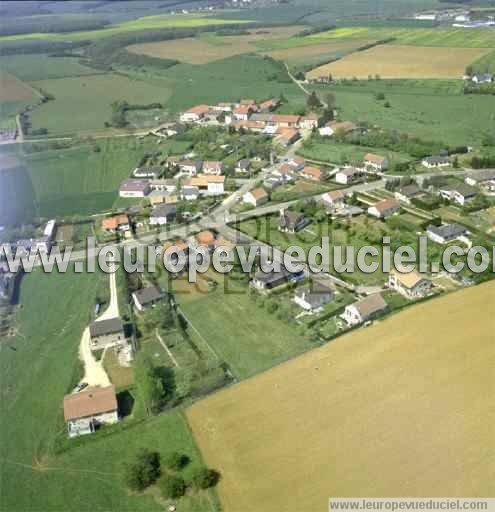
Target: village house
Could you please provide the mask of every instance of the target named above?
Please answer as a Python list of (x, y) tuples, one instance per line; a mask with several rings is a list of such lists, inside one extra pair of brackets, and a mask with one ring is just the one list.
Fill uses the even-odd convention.
[(265, 112), (270, 112), (276, 109), (280, 103), (278, 99), (270, 99), (263, 102), (259, 105), (259, 111), (262, 112), (267, 113)]
[(215, 175), (219, 175), (222, 173), (223, 167), (223, 163), (219, 161), (204, 161), (203, 163), (202, 172), (205, 174)]
[(483, 187), (486, 184), (495, 181), (495, 169), (488, 169), (490, 170), (485, 170), (472, 172), (468, 174), (465, 178), (465, 183), (470, 186), (479, 186)]
[(289, 176), (293, 176), (295, 171), (295, 168), (288, 163), (282, 163), (276, 168), (272, 171), (273, 175), (281, 177), (285, 179), (285, 177)]
[(126, 232), (130, 230), (130, 224), (129, 217), (125, 214), (117, 215), (103, 219), (101, 224), (102, 230), (113, 233), (120, 232)]
[(473, 200), (474, 200), (478, 193), (477, 189), (468, 185), (463, 183), (456, 185), (450, 185), (439, 188), (439, 193), (441, 197), (448, 200), (453, 201), (462, 206), (463, 206)]
[(311, 223), (311, 219), (307, 218), (304, 214), (300, 212), (296, 212), (288, 210), (280, 210), (279, 227), (279, 231), (293, 234), (304, 229), (307, 225)]
[(359, 301), (347, 306), (346, 307), (342, 317), (348, 325), (352, 326), (361, 324), (361, 323), (369, 321), (387, 310), (387, 304), (380, 293), (375, 293)]
[(169, 223), (175, 219), (177, 212), (177, 208), (175, 204), (159, 204), (154, 206), (150, 214), (149, 221), (149, 225), (165, 225)]
[(287, 283), (300, 281), (305, 278), (304, 271), (294, 272), (290, 272), (282, 265), (279, 272), (274, 271), (268, 272), (260, 271), (256, 272), (251, 282), (251, 286), (259, 290), (270, 290)]
[(491, 83), (495, 80), (494, 79), (493, 75), (489, 73), (477, 73), (473, 75), (471, 79), (474, 83), (478, 84), (487, 83)]
[(137, 310), (141, 312), (149, 308), (162, 301), (164, 297), (164, 293), (156, 286), (150, 286), (145, 288), (138, 290), (132, 293), (133, 302)]
[(345, 201), (345, 195), (342, 191), (336, 190), (334, 191), (330, 191), (322, 195), (322, 200), (324, 204), (332, 208), (335, 208), (343, 205)]
[(353, 167), (344, 167), (339, 170), (335, 175), (335, 181), (340, 184), (350, 184), (358, 180), (361, 176), (361, 171)]
[(191, 176), (194, 176), (200, 172), (203, 166), (203, 162), (199, 160), (186, 160), (179, 162), (178, 166), (181, 173)]
[(63, 403), (65, 421), (67, 426), (67, 433), (70, 438), (92, 433), (101, 425), (110, 424), (114, 424), (119, 421), (118, 404), (114, 385), (106, 387), (94, 387), (88, 388), (84, 391), (77, 393), (65, 395)]
[(420, 188), (414, 183), (414, 184), (407, 185), (400, 188), (394, 193), (395, 198), (400, 201), (410, 204), (412, 199), (421, 196), (422, 192)]
[(191, 123), (197, 122), (204, 118), (210, 111), (210, 107), (207, 105), (198, 105), (184, 112), (180, 117), (180, 121), (184, 123)]
[(151, 189), (148, 181), (144, 180), (132, 179), (128, 179), (121, 183), (119, 191), (119, 196), (125, 198), (142, 198), (148, 195)]
[(240, 105), (236, 107), (235, 107), (233, 111), (234, 119), (238, 120), (239, 121), (247, 121), (253, 111), (252, 107), (249, 105)]
[(222, 112), (231, 112), (232, 110), (232, 105), (231, 103), (221, 102), (216, 105), (212, 107), (215, 110)]
[(349, 133), (358, 129), (357, 125), (349, 121), (340, 122), (336, 121), (330, 121), (323, 127), (319, 128), (319, 134), (322, 136), (333, 136), (335, 133), (339, 132), (344, 134)]
[(150, 180), (149, 184), (152, 191), (157, 190), (172, 192), (176, 192), (177, 188), (177, 181), (174, 179), (159, 179), (155, 180)]
[(320, 116), (314, 113), (312, 113), (307, 115), (300, 118), (299, 122), (299, 126), (301, 129), (312, 130), (318, 127)]
[(268, 202), (269, 198), (268, 194), (261, 186), (255, 189), (248, 192), (243, 195), (243, 201), (245, 204), (249, 204), (255, 207), (260, 206)]
[(241, 173), (245, 173), (249, 171), (251, 168), (251, 161), (248, 159), (242, 159), (237, 162), (235, 169), (235, 172)]
[(389, 275), (388, 284), (389, 288), (393, 289), (409, 299), (416, 299), (424, 297), (430, 292), (432, 284), (430, 280), (425, 276), (416, 271), (407, 272), (403, 270), (398, 270), (392, 269)]
[(99, 350), (123, 341), (126, 339), (125, 336), (123, 324), (121, 319), (117, 317), (106, 320), (96, 321), (90, 324), (89, 328), (90, 336), (90, 347), (92, 351)]
[(458, 224), (453, 223), (451, 224), (444, 224), (440, 226), (430, 225), (427, 228), (426, 233), (428, 238), (433, 241), (440, 244), (445, 244), (450, 242), (461, 238), (467, 236), (468, 232), (466, 228)]
[(305, 166), (301, 172), (301, 175), (303, 178), (315, 181), (321, 181), (323, 176), (322, 170), (319, 168), (311, 166)]
[(427, 168), (436, 168), (447, 167), (451, 165), (450, 159), (448, 157), (440, 156), (429, 156), (431, 157), (427, 157), (422, 160), (422, 165)]
[(380, 219), (385, 219), (400, 212), (400, 203), (396, 199), (390, 198), (380, 201), (372, 206), (367, 210), (368, 214)]
[(174, 156), (169, 156), (166, 160), (165, 164), (166, 168), (171, 169), (178, 169), (179, 163), (183, 160), (183, 156), (173, 155)]
[(382, 171), (388, 168), (389, 164), (387, 157), (382, 156), (374, 154), (368, 153), (363, 158), (365, 168), (371, 168), (376, 171)]
[(305, 166), (305, 160), (303, 157), (297, 156), (292, 156), (287, 160), (287, 164), (291, 167), (296, 171), (301, 171)]
[(331, 284), (320, 281), (314, 281), (312, 285), (297, 288), (294, 298), (294, 302), (307, 311), (315, 312), (321, 310), (322, 307), (333, 300), (335, 296), (335, 291)]
[(181, 199), (188, 201), (194, 201), (198, 199), (200, 195), (200, 192), (198, 187), (189, 185), (184, 185), (181, 190)]
[(268, 174), (263, 182), (263, 186), (268, 189), (273, 190), (285, 184), (286, 181), (281, 177), (277, 175), (271, 174)]
[(276, 142), (282, 146), (287, 147), (299, 140), (300, 136), (298, 129), (288, 128), (278, 128), (276, 134)]
[(190, 178), (187, 184), (188, 186), (197, 188), (200, 195), (215, 196), (224, 194), (225, 176), (211, 175), (201, 175), (194, 177)]
[(175, 204), (179, 201), (177, 195), (170, 192), (166, 190), (152, 190), (148, 196), (149, 201), (152, 206), (159, 204)]

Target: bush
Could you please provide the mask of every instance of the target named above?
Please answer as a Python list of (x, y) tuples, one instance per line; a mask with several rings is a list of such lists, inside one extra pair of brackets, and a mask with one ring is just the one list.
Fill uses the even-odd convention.
[(164, 475), (160, 480), (158, 484), (163, 498), (168, 499), (176, 499), (182, 497), (185, 493), (186, 489), (186, 485), (184, 480), (181, 476), (175, 475)]
[(216, 470), (209, 469), (203, 466), (204, 467), (198, 467), (193, 470), (191, 474), (191, 484), (194, 488), (199, 489), (206, 489), (215, 486), (219, 479), (219, 474)]
[(124, 480), (126, 485), (130, 490), (137, 491), (142, 491), (157, 480), (160, 475), (160, 457), (158, 453), (143, 448), (141, 451), (137, 453), (133, 461), (127, 463), (124, 469)]
[(179, 471), (185, 467), (189, 463), (189, 459), (186, 455), (176, 452), (172, 452), (167, 454), (164, 459), (164, 463), (165, 467), (171, 470)]

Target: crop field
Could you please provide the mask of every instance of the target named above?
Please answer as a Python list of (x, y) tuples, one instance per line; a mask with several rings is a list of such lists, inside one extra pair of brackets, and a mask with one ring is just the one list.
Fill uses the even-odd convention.
[[(87, 215), (111, 209), (118, 195), (118, 189), (122, 180), (128, 177), (145, 152), (151, 149), (154, 138), (141, 143), (134, 138), (99, 139), (96, 144), (100, 151), (95, 151), (95, 147), (92, 143), (61, 150), (48, 150), (25, 155), (24, 163), (28, 171), (39, 213), (43, 217), (54, 217), (76, 215)], [(162, 144), (160, 150), (180, 153), (188, 147), (187, 143), (170, 141)]]
[(365, 51), (353, 53), (335, 62), (321, 66), (308, 73), (308, 78), (314, 78), (331, 74), (337, 78), (350, 78), (354, 77), (361, 78), (378, 75), (383, 78), (461, 78), (467, 66), (485, 55), (490, 51), (489, 49), (475, 48), (412, 47), (404, 45), (381, 45)]
[(494, 51), (484, 56), (480, 59), (473, 63), (473, 68), (481, 72), (487, 72), (495, 73), (495, 51)]
[(147, 29), (188, 28), (192, 28), (211, 25), (223, 25), (243, 23), (248, 23), (250, 20), (227, 20), (200, 14), (176, 15), (162, 15), (147, 16), (121, 23), (97, 30), (71, 32), (69, 37), (67, 33), (39, 33), (23, 34), (0, 37), (0, 42), (7, 41), (33, 39), (44, 40), (42, 39), (55, 40), (92, 40), (117, 34)]
[(290, 37), (303, 29), (303, 26), (291, 26), (287, 27), (251, 30), (249, 35), (231, 36), (225, 36), (209, 34), (204, 34), (197, 38), (193, 38), (138, 44), (129, 46), (128, 50), (133, 53), (142, 54), (154, 57), (171, 59), (192, 64), (203, 64), (240, 54), (254, 52), (259, 49), (254, 45), (259, 41)]
[(0, 57), (0, 69), (8, 72), (25, 81), (33, 81), (58, 78), (62, 78), (70, 76), (79, 76), (98, 73), (98, 71), (80, 64), (77, 58), (57, 57), (53, 57), (43, 54), (38, 54), (34, 55), (13, 55)]
[[(447, 144), (466, 144), (479, 145), (484, 133), (495, 130), (495, 118), (493, 114), (493, 97), (477, 95), (462, 95), (458, 86), (439, 80), (388, 80), (370, 81), (366, 80), (335, 87), (315, 88), (323, 95), (329, 91), (335, 94), (341, 118), (359, 122), (364, 121), (417, 136), (425, 139), (440, 140)], [(384, 101), (377, 101), (374, 96), (378, 92), (383, 92), (391, 108), (384, 108)], [(462, 118), (462, 123), (457, 121)]]
[(76, 132), (89, 132), (103, 128), (105, 122), (111, 121), (111, 103), (118, 100), (125, 100), (131, 103), (139, 104), (157, 102), (166, 102), (171, 92), (166, 89), (141, 80), (132, 80), (126, 77), (114, 74), (105, 74), (80, 77), (72, 77), (57, 79), (36, 81), (31, 84), (52, 94), (56, 99), (43, 104), (32, 112), (32, 118), (33, 128), (47, 128), (50, 134), (60, 134)]
[[(186, 414), (207, 463), (219, 469), (223, 476), (218, 488), (224, 511), (250, 510), (269, 511), (328, 510), (328, 497), (336, 496), (492, 496), (495, 491), (495, 469), (493, 424), (495, 420), (493, 367), (495, 363), (495, 347), (493, 343), (493, 322), (488, 313), (495, 296), (495, 283), (491, 282), (416, 306), (365, 329), (346, 335), (323, 347), (193, 405)], [(465, 332), (477, 333), (467, 340)]]
[(495, 31), (488, 29), (444, 28), (410, 28), (353, 26), (339, 28), (323, 33), (317, 34), (307, 37), (315, 42), (347, 40), (354, 38), (376, 40), (394, 39), (393, 44), (419, 46), (434, 46), (456, 48), (495, 48)]
[[(62, 399), (78, 375), (78, 347), (81, 334), (93, 307), (99, 279), (108, 284), (108, 277), (101, 274), (45, 274), (39, 270), (23, 278), (21, 293), (21, 305), (17, 317), (18, 337), (0, 340), (0, 367), (2, 378), (2, 413), (0, 417), (0, 438), (10, 440), (0, 446), (2, 465), (0, 480), (2, 491), (2, 507), (6, 510), (64, 510), (103, 509), (107, 510), (162, 511), (163, 507), (152, 492), (142, 495), (128, 493), (124, 487), (121, 475), (123, 463), (140, 448), (144, 447), (159, 451), (163, 455), (174, 450), (187, 454), (193, 463), (199, 461), (199, 454), (185, 421), (179, 412), (171, 413), (143, 422), (137, 422), (102, 438), (95, 437), (83, 439), (68, 444), (64, 452), (57, 451), (55, 441), (63, 432)], [(216, 499), (213, 492), (208, 491), (183, 498), (180, 509), (187, 512), (197, 510), (216, 511)]]
[(36, 100), (38, 96), (29, 86), (11, 74), (2, 70), (0, 73), (0, 102), (24, 102), (28, 103)]

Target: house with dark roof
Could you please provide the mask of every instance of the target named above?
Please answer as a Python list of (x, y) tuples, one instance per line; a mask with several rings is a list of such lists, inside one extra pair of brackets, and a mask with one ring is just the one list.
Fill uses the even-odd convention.
[(320, 310), (325, 305), (333, 300), (335, 296), (335, 290), (329, 283), (322, 281), (315, 281), (310, 285), (298, 288), (295, 292), (294, 301), (298, 305), (305, 310), (313, 312)]
[(455, 202), (462, 206), (473, 200), (478, 194), (478, 189), (464, 183), (461, 183), (457, 185), (450, 185), (444, 186), (439, 188), (439, 193), (442, 198)]
[(307, 225), (311, 223), (311, 219), (308, 219), (303, 213), (286, 210), (280, 210), (279, 231), (289, 233), (295, 233), (304, 229)]
[(153, 306), (161, 301), (164, 297), (163, 292), (156, 286), (150, 286), (133, 292), (132, 296), (134, 304), (137, 310), (141, 312), (148, 308)]
[(251, 161), (248, 159), (242, 159), (237, 162), (236, 166), (235, 171), (241, 173), (247, 172), (250, 170), (251, 166)]
[(170, 203), (168, 204), (164, 203), (162, 204), (158, 204), (154, 206), (150, 214), (149, 221), (149, 225), (164, 225), (174, 220), (176, 216), (177, 212), (177, 208), (176, 204)]
[(394, 194), (395, 198), (400, 201), (410, 204), (412, 199), (421, 196), (422, 192), (416, 183), (408, 185), (399, 188)]
[(99, 350), (126, 340), (125, 336), (123, 323), (119, 316), (117, 317), (106, 320), (102, 320), (91, 323), (89, 327), (90, 339), (90, 347), (92, 351)]
[(444, 224), (440, 226), (430, 225), (427, 228), (426, 233), (428, 238), (436, 243), (445, 244), (458, 239), (464, 237), (468, 234), (468, 230), (464, 226), (454, 223), (450, 224)]
[(119, 197), (130, 198), (141, 198), (146, 196), (150, 192), (150, 188), (149, 181), (145, 180), (135, 179), (129, 179), (122, 182), (120, 186), (119, 193)]
[(289, 272), (283, 265), (278, 273), (277, 271), (266, 272), (260, 271), (256, 272), (251, 282), (251, 286), (259, 290), (270, 290), (287, 283), (300, 281), (304, 279), (304, 271), (294, 272)]
[(114, 385), (106, 387), (91, 387), (82, 392), (66, 395), (63, 402), (64, 416), (66, 423), (68, 436), (71, 438), (92, 433), (101, 425), (117, 423), (119, 421), (118, 404)]
[(435, 168), (446, 167), (451, 165), (450, 159), (448, 157), (444, 156), (429, 156), (431, 157), (427, 157), (422, 160), (422, 165), (427, 168)]

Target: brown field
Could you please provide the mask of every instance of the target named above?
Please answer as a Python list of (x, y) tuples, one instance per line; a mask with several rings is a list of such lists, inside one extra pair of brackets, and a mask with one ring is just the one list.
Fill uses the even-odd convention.
[(25, 101), (34, 100), (36, 96), (35, 92), (27, 85), (14, 76), (7, 72), (1, 71), (0, 74), (0, 101), (4, 102)]
[(217, 489), (225, 512), (254, 510), (262, 512), (327, 511), (329, 496), (493, 496), (495, 492), (495, 322), (491, 313), (495, 299), (495, 281), (418, 305), (367, 328), (349, 334), (329, 344), (195, 404), (186, 413), (207, 465), (218, 469), (223, 474)]
[(355, 77), (362, 78), (377, 74), (384, 78), (460, 78), (464, 73), (465, 67), (492, 50), (484, 48), (452, 48), (430, 47), (417, 47), (397, 45), (381, 45), (362, 52), (353, 53), (337, 61), (317, 68), (308, 73), (308, 78), (314, 78), (320, 76), (327, 76), (330, 72), (334, 77), (349, 78)]
[(173, 59), (192, 64), (203, 64), (240, 54), (260, 51), (253, 43), (264, 40), (288, 38), (302, 30), (304, 26), (290, 26), (287, 27), (251, 30), (249, 35), (221, 37), (208, 39), (208, 37), (190, 38), (132, 45), (127, 48), (130, 52), (155, 57)]

